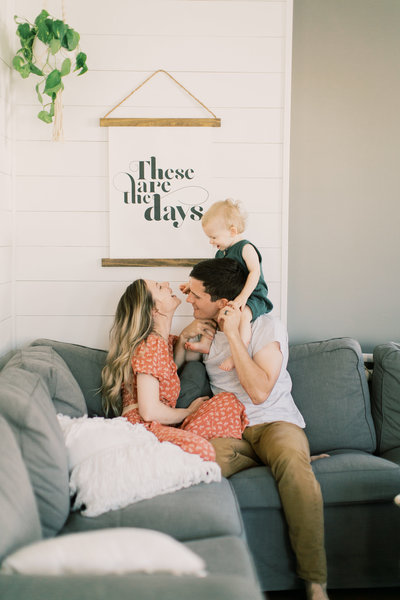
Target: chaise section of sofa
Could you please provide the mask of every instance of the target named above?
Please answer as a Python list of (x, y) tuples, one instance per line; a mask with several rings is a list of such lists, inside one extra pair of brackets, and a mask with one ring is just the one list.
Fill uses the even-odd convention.
[[(227, 481), (203, 483), (145, 500), (93, 517), (85, 517), (78, 512), (70, 512), (67, 452), (57, 418), (57, 412), (79, 417), (88, 412), (96, 416), (100, 410), (98, 383), (105, 353), (101, 351), (60, 343), (75, 370), (74, 374), (60, 353), (53, 348), (52, 342), (34, 344), (15, 352), (0, 373), (0, 531), (0, 562), (20, 549), (45, 540), (60, 540), (86, 533), (90, 535), (102, 531), (119, 531), (123, 528), (158, 531), (168, 535), (205, 561), (207, 576), (177, 575), (168, 572), (105, 574), (95, 575), (84, 572), (64, 572), (58, 575), (35, 575), (0, 572), (0, 597), (4, 600), (19, 600), (25, 597), (35, 600), (56, 597), (62, 600), (99, 600), (114, 596), (122, 600), (134, 597), (138, 600), (156, 597), (201, 600), (210, 598), (262, 600), (254, 565), (246, 543), (242, 519), (237, 501)], [(96, 548), (96, 537), (93, 541), (93, 553)]]

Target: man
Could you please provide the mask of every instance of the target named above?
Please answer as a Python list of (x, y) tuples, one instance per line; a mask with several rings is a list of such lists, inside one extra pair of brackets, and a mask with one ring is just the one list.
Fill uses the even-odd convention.
[[(320, 487), (313, 474), (308, 441), (304, 432), (305, 423), (291, 396), (291, 379), (287, 370), (288, 352), (287, 332), (280, 320), (267, 314), (258, 317), (252, 324), (252, 338), (247, 349), (239, 334), (240, 310), (229, 303), (240, 293), (246, 279), (245, 271), (236, 261), (226, 258), (202, 261), (193, 268), (190, 274), (187, 302), (192, 304), (195, 321), (184, 329), (180, 335), (178, 345), (190, 349), (190, 339), (199, 334), (212, 336), (214, 331), (211, 323), (216, 322), (218, 326), (208, 355), (203, 356), (213, 393), (224, 391), (233, 392), (244, 405), (249, 422), (241, 440), (219, 438), (211, 440), (216, 451), (216, 458), (224, 476), (228, 477), (241, 470), (264, 463), (270, 467), (277, 483), (293, 549), (296, 555), (298, 575), (306, 582), (307, 597), (311, 600), (324, 600), (328, 598), (326, 590), (327, 573), (324, 544), (323, 505)], [(223, 371), (218, 367), (229, 354), (233, 357), (235, 368), (231, 371)]]

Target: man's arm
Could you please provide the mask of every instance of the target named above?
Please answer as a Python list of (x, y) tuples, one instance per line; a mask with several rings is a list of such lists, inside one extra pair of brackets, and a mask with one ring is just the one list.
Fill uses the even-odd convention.
[(267, 400), (279, 376), (283, 359), (279, 342), (274, 341), (266, 345), (252, 357), (249, 356), (247, 349), (240, 336), (239, 331), (240, 311), (236, 308), (232, 306), (228, 306), (221, 310), (218, 319), (218, 324), (228, 339), (232, 356), (240, 383), (254, 404), (262, 404)]

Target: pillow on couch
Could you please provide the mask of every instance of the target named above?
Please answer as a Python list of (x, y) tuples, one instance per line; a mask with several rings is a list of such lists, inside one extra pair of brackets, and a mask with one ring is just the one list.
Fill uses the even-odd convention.
[(40, 375), (16, 367), (8, 366), (0, 372), (0, 412), (10, 425), (20, 449), (34, 491), (44, 536), (48, 537), (56, 534), (64, 525), (70, 510), (69, 497), (67, 453), (63, 437), (49, 392)]
[(205, 366), (202, 361), (191, 361), (184, 364), (184, 365), (178, 372), (181, 387), (179, 396), (176, 405), (177, 408), (186, 408), (197, 398), (203, 396), (213, 396), (210, 386)]
[(5, 574), (16, 573), (31, 575), (90, 574), (119, 574), (133, 572), (153, 573), (158, 572), (169, 572), (176, 575), (190, 574), (202, 577), (206, 574), (204, 560), (187, 547), (166, 534), (152, 530), (136, 528), (112, 528), (60, 536), (49, 540), (44, 540), (22, 548), (4, 560), (0, 572)]
[(58, 419), (64, 434), (68, 455), (70, 474), (70, 493), (74, 498), (72, 510), (82, 510), (81, 514), (88, 517), (94, 517), (109, 511), (121, 508), (138, 501), (174, 491), (202, 482), (220, 481), (221, 477), (220, 467), (214, 462), (203, 461), (199, 455), (189, 454), (176, 445), (169, 442), (160, 442), (155, 435), (140, 424), (133, 425), (123, 417), (108, 419), (101, 417), (71, 419), (59, 414)]
[(102, 399), (100, 394), (101, 380), (101, 371), (104, 366), (107, 354), (105, 350), (96, 349), (76, 344), (56, 341), (45, 339), (37, 339), (30, 345), (35, 346), (49, 346), (53, 348), (60, 357), (64, 360), (78, 384), (84, 396), (89, 416), (104, 416), (104, 412), (102, 406)]
[(22, 458), (21, 453), (12, 431), (6, 420), (0, 415), (0, 549), (0, 561), (10, 553), (25, 545), (41, 539), (41, 527), (35, 499), (27, 470)]
[(50, 346), (30, 346), (17, 351), (8, 363), (5, 368), (16, 367), (41, 375), (47, 386), (55, 407), (57, 413), (65, 414), (72, 417), (80, 417), (87, 414), (85, 399), (79, 386), (65, 362)]
[(379, 345), (373, 351), (374, 363), (372, 382), (372, 413), (377, 433), (378, 443), (378, 452), (382, 453), (400, 446), (400, 344), (393, 342)]
[(371, 412), (368, 386), (365, 374), (363, 359), (359, 342), (350, 338), (339, 338), (324, 341), (307, 343), (291, 346), (289, 352), (288, 370), (293, 382), (293, 397), (306, 422), (306, 433), (310, 444), (311, 454), (317, 454), (333, 450), (350, 448), (367, 452), (374, 452), (376, 444), (376, 437)]

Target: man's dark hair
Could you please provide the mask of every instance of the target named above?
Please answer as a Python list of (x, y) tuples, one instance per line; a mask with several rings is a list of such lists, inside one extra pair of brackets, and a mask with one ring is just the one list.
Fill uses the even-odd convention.
[(229, 300), (234, 300), (242, 290), (248, 277), (244, 268), (239, 262), (230, 258), (215, 258), (202, 261), (196, 264), (191, 271), (190, 276), (202, 282), (206, 293), (210, 294), (211, 298), (213, 302), (222, 298)]

